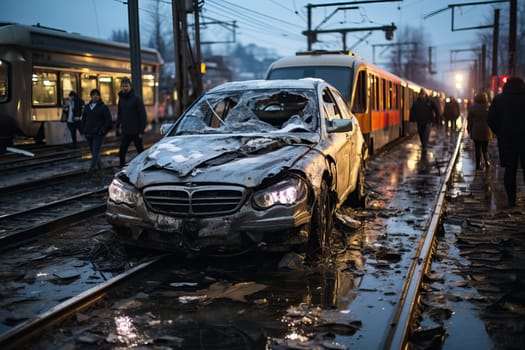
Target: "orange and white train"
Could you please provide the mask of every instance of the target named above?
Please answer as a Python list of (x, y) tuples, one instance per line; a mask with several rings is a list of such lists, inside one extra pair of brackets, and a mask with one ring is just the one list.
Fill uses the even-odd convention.
[(286, 57), (280, 59), (271, 64), (266, 74), (266, 79), (294, 79), (310, 77), (323, 79), (335, 86), (343, 95), (346, 99), (350, 108), (359, 121), (363, 135), (372, 154), (379, 149), (398, 138), (414, 133), (415, 129), (414, 123), (409, 123), (409, 111), (413, 102), (418, 96), (421, 86), (391, 73), (365, 61), (356, 54), (346, 51), (337, 52), (323, 51), (313, 51), (309, 52), (298, 53), (294, 56)]

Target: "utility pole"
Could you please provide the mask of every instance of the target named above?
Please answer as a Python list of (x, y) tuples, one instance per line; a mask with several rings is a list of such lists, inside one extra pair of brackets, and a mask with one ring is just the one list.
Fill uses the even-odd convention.
[(517, 19), (517, 0), (510, 0), (509, 26), (509, 30), (508, 65), (508, 72), (511, 77), (515, 74), (515, 67), (516, 45)]
[[(516, 0), (492, 0), (488, 1), (474, 2), (469, 3), (455, 4), (449, 4), (447, 8), (441, 9), (424, 16), (425, 19), (448, 9), (451, 9), (451, 31), (469, 30), (474, 29), (493, 28), (492, 66), (492, 71), (491, 84), (493, 92), (497, 86), (498, 79), (497, 72), (498, 38), (499, 32), (499, 9), (495, 9), (494, 17), (494, 21), (492, 25), (486, 25), (470, 27), (455, 27), (454, 16), (456, 8), (467, 6), (487, 5), (493, 3), (500, 3), (510, 1), (509, 46), (509, 73), (514, 72), (515, 60), (516, 18)], [(485, 56), (480, 61), (481, 68), (483, 71), (480, 78), (482, 81), (480, 85), (484, 88), (486, 87), (485, 76)], [(483, 51), (486, 48), (482, 48)]]
[(494, 23), (493, 36), (492, 59), (491, 82), (491, 89), (494, 95), (496, 91), (498, 83), (498, 52), (499, 30), (499, 24), (500, 10), (495, 8), (494, 15)]
[(138, 0), (128, 0), (128, 16), (129, 36), (130, 50), (131, 72), (132, 87), (134, 91), (138, 96), (142, 96), (142, 81), (141, 58), (140, 38), (139, 27)]
[[(174, 35), (174, 52), (176, 72), (176, 84), (177, 98), (175, 108), (176, 115), (180, 115), (191, 102), (193, 98), (197, 97), (202, 92), (201, 61), (200, 47), (196, 48), (195, 54), (192, 50), (188, 32), (187, 13), (196, 12), (199, 10), (197, 0), (193, 0), (189, 2), (182, 0), (172, 0), (173, 29)], [(195, 45), (200, 46), (199, 15), (196, 13), (194, 18), (195, 22)], [(192, 91), (192, 95), (190, 97), (190, 87)], [(189, 79), (191, 77), (191, 85)]]
[[(312, 8), (352, 5), (386, 2), (397, 2), (403, 0), (370, 0), (366, 1), (358, 1), (334, 3), (318, 4), (307, 4), (307, 30), (302, 32), (307, 38), (307, 47), (308, 51), (311, 51), (313, 43), (317, 41), (317, 34), (322, 33), (341, 33), (343, 37), (343, 47), (346, 47), (346, 33), (350, 32), (382, 30), (385, 34), (387, 40), (392, 40), (393, 36), (393, 32), (397, 29), (393, 23), (389, 27), (388, 25), (376, 27), (358, 28), (348, 28), (329, 30), (324, 30), (312, 29)], [(340, 10), (345, 10), (358, 9), (358, 7), (339, 7), (326, 18), (323, 22)]]

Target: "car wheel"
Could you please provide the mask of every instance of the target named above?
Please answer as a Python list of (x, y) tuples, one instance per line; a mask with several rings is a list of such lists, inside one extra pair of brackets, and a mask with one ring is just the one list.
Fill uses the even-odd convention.
[(307, 246), (306, 255), (307, 260), (312, 260), (325, 259), (330, 254), (330, 237), (333, 225), (333, 209), (329, 193), (329, 188), (327, 183), (324, 179), (321, 185), (320, 192), (313, 209)]
[(366, 207), (366, 203), (365, 180), (365, 162), (366, 161), (362, 160), (359, 167), (356, 186), (355, 190), (350, 194), (346, 202), (349, 205), (353, 207), (358, 207), (362, 208)]

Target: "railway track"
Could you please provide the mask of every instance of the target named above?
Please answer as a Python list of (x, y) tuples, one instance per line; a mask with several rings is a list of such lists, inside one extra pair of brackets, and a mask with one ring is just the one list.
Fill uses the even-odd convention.
[[(306, 269), (285, 269), (293, 264), (293, 257), (271, 262), (273, 258), (236, 260), (215, 262), (202, 259), (169, 263), (163, 260), (162, 268), (154, 268), (138, 279), (121, 279), (127, 283), (111, 286), (112, 292), (100, 292), (100, 285), (93, 289), (93, 300), (78, 302), (79, 296), (68, 300), (35, 318), (16, 326), (0, 337), (0, 345), (4, 348), (22, 345), (30, 339), (35, 348), (72, 345), (78, 348), (93, 346), (104, 348), (150, 344), (193, 348), (205, 345), (229, 349), (266, 346), (277, 349), (305, 346), (324, 348), (372, 348), (395, 349), (404, 348), (421, 329), (418, 325), (420, 284), (428, 270), (428, 265), (435, 247), (435, 237), (440, 231), (445, 192), (460, 141), (458, 137), (455, 142), (435, 152), (434, 158), (416, 165), (414, 178), (408, 177), (405, 183), (393, 181), (396, 174), (387, 168), (381, 171), (390, 175), (390, 183), (382, 181), (381, 189), (375, 186), (385, 174), (379, 172), (371, 181), (376, 196), (372, 196), (371, 208), (362, 212), (345, 211), (364, 222), (362, 228), (354, 231), (339, 227), (335, 231), (342, 238), (331, 263)], [(128, 320), (133, 329), (124, 335), (113, 320)], [(404, 189), (403, 198), (394, 203), (393, 197)], [(45, 324), (56, 325), (43, 333)], [(55, 319), (43, 321), (48, 314)], [(452, 158), (451, 162), (443, 162), (444, 157)], [(422, 202), (414, 205), (414, 197)], [(409, 202), (414, 208), (406, 208)]]
[(0, 336), (0, 347), (3, 349), (17, 349), (24, 344), (27, 346), (28, 342), (31, 342), (32, 337), (40, 335), (42, 331), (77, 312), (88, 307), (105, 296), (112, 288), (116, 288), (126, 280), (142, 273), (143, 273), (153, 265), (161, 261), (162, 257), (158, 257), (142, 263), (94, 288), (88, 290), (74, 297), (69, 299), (50, 309), (46, 312), (18, 326), (13, 328)]
[(65, 198), (48, 203), (35, 206), (9, 214), (0, 215), (0, 246), (6, 248), (14, 244), (19, 244), (38, 235), (49, 232), (52, 229), (69, 224), (84, 218), (100, 213), (104, 212), (105, 208), (105, 200), (107, 193), (107, 185), (99, 189)]

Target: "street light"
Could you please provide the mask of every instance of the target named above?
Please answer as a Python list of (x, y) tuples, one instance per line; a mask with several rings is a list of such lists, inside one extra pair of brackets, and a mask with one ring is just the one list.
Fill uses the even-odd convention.
[(455, 84), (456, 88), (458, 91), (458, 95), (461, 94), (461, 93), (463, 89), (463, 75), (460, 73), (456, 73), (455, 76)]

